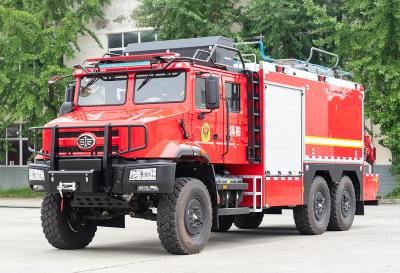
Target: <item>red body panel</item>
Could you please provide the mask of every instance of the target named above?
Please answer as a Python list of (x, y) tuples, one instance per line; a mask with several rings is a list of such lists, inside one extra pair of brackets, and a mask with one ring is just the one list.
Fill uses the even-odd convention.
[(379, 176), (376, 174), (365, 174), (363, 179), (364, 187), (364, 191), (363, 200), (365, 201), (376, 200), (379, 188)]

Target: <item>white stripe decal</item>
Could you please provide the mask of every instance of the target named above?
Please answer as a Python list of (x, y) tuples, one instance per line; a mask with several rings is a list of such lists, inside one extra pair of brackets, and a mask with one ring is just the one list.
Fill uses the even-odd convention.
[(316, 136), (305, 136), (305, 144), (315, 145), (328, 146), (346, 147), (353, 148), (362, 148), (364, 143), (360, 140), (344, 139), (336, 138), (314, 137)]
[(362, 158), (358, 159), (359, 158), (334, 157), (328, 158), (330, 159), (318, 158), (318, 159), (314, 156), (305, 156), (304, 159), (305, 162), (320, 162), (339, 163), (357, 163), (362, 164), (363, 162)]

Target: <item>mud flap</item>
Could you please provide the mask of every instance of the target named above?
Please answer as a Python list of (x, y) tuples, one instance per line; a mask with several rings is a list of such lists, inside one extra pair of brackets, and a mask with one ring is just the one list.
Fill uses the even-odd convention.
[(356, 201), (356, 208), (355, 215), (364, 215), (364, 201)]

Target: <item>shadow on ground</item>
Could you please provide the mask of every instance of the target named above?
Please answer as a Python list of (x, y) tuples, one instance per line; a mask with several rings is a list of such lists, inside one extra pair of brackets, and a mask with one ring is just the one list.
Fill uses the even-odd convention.
[[(295, 236), (301, 236), (293, 226), (275, 226), (273, 227), (262, 227), (252, 230), (240, 230), (234, 229), (230, 231), (221, 233), (217, 232), (213, 232), (210, 237), (210, 239), (206, 247), (209, 250), (227, 247), (241, 243), (250, 244), (278, 240)], [(80, 251), (94, 252), (105, 254), (110, 253), (108, 254), (126, 253), (132, 254), (139, 253), (154, 256), (169, 255), (163, 248), (158, 238), (154, 237), (154, 239), (139, 240), (139, 241), (130, 240), (125, 242), (120, 242), (89, 246), (85, 249)]]

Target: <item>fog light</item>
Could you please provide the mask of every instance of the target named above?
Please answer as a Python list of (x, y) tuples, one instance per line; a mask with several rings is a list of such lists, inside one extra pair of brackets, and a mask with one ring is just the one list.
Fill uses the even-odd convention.
[(149, 192), (150, 191), (152, 192), (159, 191), (159, 190), (158, 186), (154, 185), (140, 185), (142, 186), (138, 186), (137, 189), (138, 192), (143, 191)]
[(36, 169), (31, 169), (30, 167), (29, 172), (29, 180), (40, 181), (44, 181), (45, 179), (44, 170)]
[(133, 181), (137, 180), (144, 181), (153, 181), (157, 179), (156, 176), (156, 168), (147, 168), (145, 169), (131, 169), (130, 172), (129, 176), (129, 180), (133, 180)]

